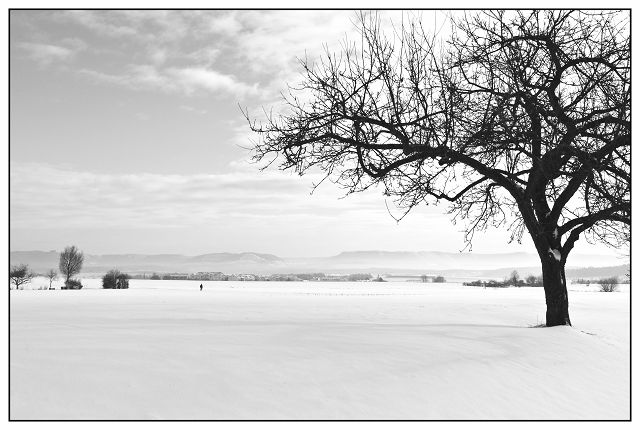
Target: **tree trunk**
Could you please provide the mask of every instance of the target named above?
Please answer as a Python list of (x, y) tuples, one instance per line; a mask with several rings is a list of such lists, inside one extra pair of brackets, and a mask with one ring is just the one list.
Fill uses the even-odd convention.
[(543, 282), (547, 307), (546, 316), (546, 326), (549, 327), (561, 325), (571, 325), (568, 309), (568, 298), (564, 264), (558, 257), (551, 252), (549, 254), (541, 258), (542, 262)]

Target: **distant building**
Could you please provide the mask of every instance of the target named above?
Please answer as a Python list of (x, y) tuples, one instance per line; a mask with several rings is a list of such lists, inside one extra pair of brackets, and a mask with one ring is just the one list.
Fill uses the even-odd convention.
[(189, 278), (189, 274), (185, 273), (167, 273), (162, 276), (163, 280), (188, 280)]
[(221, 272), (198, 272), (193, 274), (189, 275), (189, 279), (197, 280), (222, 281), (225, 275)]
[(337, 282), (344, 281), (348, 280), (348, 275), (338, 274), (327, 274), (320, 280), (324, 281)]

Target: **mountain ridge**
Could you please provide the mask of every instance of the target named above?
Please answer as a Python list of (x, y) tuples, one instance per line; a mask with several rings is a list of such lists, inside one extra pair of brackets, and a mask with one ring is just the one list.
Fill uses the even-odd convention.
[[(247, 252), (233, 253), (229, 252), (209, 253), (192, 256), (177, 254), (85, 254), (83, 273), (100, 273), (115, 268), (132, 273), (173, 272), (199, 272), (249, 273), (262, 274), (316, 272), (333, 273), (458, 273), (487, 273), (495, 270), (501, 273), (509, 268), (539, 268), (538, 255), (524, 252), (504, 253), (455, 253), (440, 251), (400, 251), (366, 250), (364, 251), (345, 251), (329, 257), (281, 257), (270, 253)], [(57, 268), (59, 255), (58, 251), (10, 251), (10, 264), (27, 263), (34, 271), (42, 273), (52, 268)], [(626, 261), (613, 257), (593, 254), (587, 255), (579, 254), (571, 257), (567, 268), (608, 267), (618, 266)]]

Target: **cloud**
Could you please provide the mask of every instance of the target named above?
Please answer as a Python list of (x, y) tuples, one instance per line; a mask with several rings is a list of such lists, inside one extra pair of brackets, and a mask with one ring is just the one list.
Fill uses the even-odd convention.
[(87, 49), (88, 45), (85, 41), (79, 38), (65, 38), (61, 40), (61, 44), (66, 47), (70, 49), (75, 53), (77, 53), (86, 49)]
[(124, 174), (95, 173), (65, 169), (39, 163), (12, 163), (10, 167), (10, 185), (11, 228), (94, 228), (117, 227), (129, 228), (174, 227), (193, 228), (204, 223), (219, 222), (231, 217), (237, 220), (261, 218), (264, 223), (270, 219), (296, 219), (313, 224), (314, 220), (330, 219), (337, 215), (369, 208), (373, 205), (383, 210), (379, 199), (355, 199), (346, 203), (331, 192), (310, 196), (310, 183), (296, 176), (275, 172), (259, 172), (248, 169), (223, 174), (166, 175), (146, 173)]
[(57, 15), (59, 19), (84, 27), (107, 38), (126, 39), (137, 38), (142, 40), (169, 41), (179, 40), (188, 36), (202, 38), (218, 35), (237, 36), (243, 28), (243, 23), (237, 18), (241, 15), (238, 11), (206, 10), (189, 10), (185, 11), (173, 10), (75, 10), (71, 11), (64, 11)]
[(201, 48), (199, 48), (185, 55), (185, 58), (190, 62), (194, 62), (192, 63), (207, 67), (213, 67), (215, 63), (219, 58), (222, 52), (223, 51), (219, 48), (208, 46)]
[[(191, 252), (258, 250), (284, 255), (327, 254), (352, 249), (393, 249), (416, 250), (433, 249), (434, 244), (446, 244), (448, 250), (461, 249), (461, 236), (437, 207), (421, 207), (397, 225), (389, 215), (380, 192), (358, 193), (344, 200), (337, 189), (327, 183), (310, 196), (310, 178), (276, 172), (258, 172), (245, 166), (231, 173), (215, 174), (168, 175), (145, 173), (122, 174), (96, 173), (59, 167), (47, 164), (12, 162), (10, 168), (10, 228), (13, 233), (12, 246), (25, 249), (51, 249), (64, 240), (101, 252)], [(501, 244), (506, 241), (502, 232), (496, 232)]]
[(87, 49), (88, 45), (85, 41), (79, 38), (71, 37), (59, 39), (54, 43), (50, 41), (45, 42), (39, 41), (27, 41), (17, 42), (15, 45), (22, 53), (42, 67), (46, 67), (56, 63), (66, 63), (75, 59), (80, 52)]
[(351, 22), (354, 12), (350, 11), (256, 11), (243, 14), (246, 25), (250, 29), (237, 40), (238, 51), (254, 70), (259, 70), (266, 66), (272, 71), (286, 69), (297, 66), (296, 57), (302, 57), (307, 53), (312, 55), (323, 52), (323, 46), (337, 46), (345, 35), (355, 30)]
[[(257, 11), (248, 10), (228, 11), (155, 11), (151, 10), (107, 11), (74, 10), (53, 13), (56, 22), (67, 24), (74, 32), (80, 26), (91, 46), (79, 67), (85, 75), (92, 75), (97, 82), (125, 85), (133, 89), (172, 91), (180, 90), (189, 95), (201, 90), (216, 93), (234, 94), (241, 98), (248, 97), (266, 98), (268, 89), (271, 99), (275, 96), (297, 69), (296, 57), (304, 56), (305, 52), (320, 52), (325, 42), (331, 46), (338, 42), (346, 32), (354, 29), (349, 19), (354, 13), (350, 11)], [(70, 57), (79, 48), (57, 42), (57, 50), (51, 44), (48, 57), (45, 45), (41, 46), (42, 53), (35, 53), (40, 58)], [(99, 60), (91, 53), (102, 52)], [(46, 40), (55, 40), (54, 34), (49, 34)], [(48, 27), (41, 26), (45, 35)]]
[(188, 68), (177, 68), (166, 70), (169, 76), (175, 77), (180, 86), (189, 94), (191, 94), (199, 89), (204, 89), (214, 93), (222, 92), (242, 97), (249, 95), (258, 95), (260, 91), (257, 84), (250, 85), (240, 81), (233, 76), (221, 73), (215, 70), (196, 67), (190, 67)]
[(208, 33), (214, 33), (231, 37), (237, 37), (245, 27), (240, 18), (242, 12), (236, 11), (225, 11), (227, 12), (218, 11), (218, 13), (206, 14), (202, 14), (201, 17), (205, 24), (200, 29), (201, 33), (207, 34)]
[[(354, 11), (268, 11), (246, 10), (229, 11), (211, 10), (204, 11), (104, 10), (72, 10), (52, 13), (52, 19), (84, 37), (92, 48), (78, 45), (79, 40), (38, 46), (40, 50), (32, 55), (42, 64), (48, 64), (54, 59), (70, 58), (83, 49), (87, 53), (78, 59), (78, 68), (82, 75), (89, 76), (97, 83), (119, 85), (135, 90), (168, 92), (173, 94), (192, 95), (202, 91), (215, 94), (232, 95), (240, 99), (255, 98), (263, 102), (277, 99), (280, 91), (286, 88), (286, 83), (297, 80), (299, 71), (297, 57), (314, 56), (322, 52), (324, 46), (336, 49), (346, 34), (355, 32), (352, 22)], [(41, 24), (42, 33), (48, 42), (57, 38), (51, 28)], [(38, 47), (31, 41), (24, 41), (35, 45), (31, 48), (34, 52)]]
[(194, 95), (203, 90), (208, 93), (217, 95), (243, 97), (260, 94), (260, 90), (257, 84), (250, 85), (238, 80), (234, 76), (221, 73), (213, 69), (201, 68), (160, 68), (155, 65), (146, 64), (144, 65), (130, 65), (123, 74), (112, 74), (90, 69), (82, 69), (77, 72), (97, 82), (120, 85), (135, 90), (159, 90), (164, 92), (173, 93), (179, 92), (185, 95)]
[(55, 62), (62, 61), (66, 61), (72, 58), (75, 54), (74, 50), (66, 47), (49, 44), (25, 42), (18, 43), (18, 45), (30, 58), (42, 66), (47, 66)]
[(149, 53), (150, 59), (153, 64), (160, 65), (164, 64), (167, 61), (168, 57), (168, 53), (166, 49), (159, 47), (153, 47), (149, 49)]
[(163, 74), (153, 65), (130, 65), (122, 74), (112, 74), (90, 69), (80, 69), (78, 73), (96, 82), (114, 84), (136, 90), (153, 89), (165, 92), (176, 92), (179, 88), (178, 83), (169, 77)]
[(145, 112), (137, 112), (134, 114), (137, 119), (141, 121), (149, 121), (152, 117), (151, 115)]
[(128, 37), (137, 35), (138, 33), (135, 27), (126, 22), (122, 22), (122, 15), (116, 11), (100, 11), (78, 10), (67, 10), (59, 13), (58, 17), (67, 20), (85, 27), (93, 32), (110, 37)]
[(207, 110), (201, 109), (186, 105), (180, 105), (178, 108), (183, 111), (192, 113), (200, 115), (203, 115), (207, 113)]
[[(56, 59), (70, 58), (81, 49), (87, 54), (78, 58), (78, 67), (84, 75), (91, 75), (96, 82), (123, 85), (135, 90), (160, 91), (192, 95), (198, 92), (233, 94), (240, 98), (255, 97), (261, 102), (276, 100), (287, 84), (298, 80), (300, 71), (297, 59), (306, 56), (312, 59), (323, 53), (325, 48), (332, 50), (340, 49), (340, 44), (346, 36), (353, 38), (357, 33), (353, 23), (357, 13), (353, 11), (323, 11), (195, 10), (73, 10), (54, 12), (41, 22), (52, 21), (65, 25), (73, 32), (81, 32), (92, 48), (85, 50), (86, 42), (69, 40), (48, 45), (25, 41), (33, 52), (33, 58), (45, 65)], [(56, 39), (52, 27), (40, 25), (40, 30), (48, 42)], [(393, 12), (380, 12), (386, 16)]]

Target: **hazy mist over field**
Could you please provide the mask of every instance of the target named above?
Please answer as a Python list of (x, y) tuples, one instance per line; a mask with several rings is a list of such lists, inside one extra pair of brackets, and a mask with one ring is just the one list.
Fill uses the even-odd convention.
[[(250, 273), (263, 274), (312, 272), (345, 273), (363, 272), (377, 274), (381, 273), (396, 274), (434, 274), (460, 277), (471, 276), (491, 276), (501, 278), (517, 269), (524, 270), (522, 274), (539, 274), (537, 255), (529, 253), (490, 254), (468, 253), (421, 252), (354, 251), (325, 257), (284, 257), (271, 254), (251, 253), (214, 253), (192, 256), (177, 254), (137, 254), (85, 255), (83, 272), (92, 276), (99, 275), (115, 267), (136, 274), (156, 272), (160, 273), (173, 272), (191, 273), (200, 272)], [(28, 263), (33, 270), (42, 273), (58, 265), (59, 253), (55, 251), (10, 252), (11, 264)], [(623, 266), (627, 263), (624, 259), (603, 255), (575, 255), (571, 267), (579, 268), (613, 266), (620, 266), (616, 273), (622, 275), (628, 271)], [(590, 276), (598, 276), (597, 271)], [(610, 272), (604, 271), (603, 276)]]

